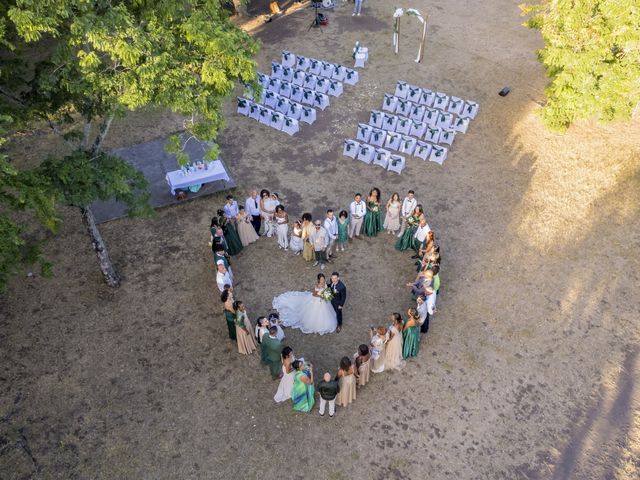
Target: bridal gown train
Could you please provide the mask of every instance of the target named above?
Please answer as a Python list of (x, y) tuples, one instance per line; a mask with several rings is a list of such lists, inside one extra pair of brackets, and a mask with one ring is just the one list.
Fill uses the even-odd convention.
[[(317, 333), (321, 335), (334, 332), (337, 326), (336, 314), (330, 302), (327, 302), (318, 297), (313, 296), (310, 292), (286, 292), (273, 299), (272, 307), (278, 311), (283, 325), (287, 327), (300, 329), (304, 333)], [(322, 289), (316, 288), (316, 292), (322, 291)]]

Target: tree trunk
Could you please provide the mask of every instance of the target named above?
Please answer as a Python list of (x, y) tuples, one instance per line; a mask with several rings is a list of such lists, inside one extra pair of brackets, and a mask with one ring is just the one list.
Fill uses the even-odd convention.
[(88, 233), (91, 238), (93, 247), (94, 248), (103, 277), (108, 286), (115, 288), (120, 287), (120, 278), (113, 265), (108, 252), (107, 247), (95, 223), (94, 216), (89, 206), (82, 208), (81, 209), (83, 220), (87, 229)]

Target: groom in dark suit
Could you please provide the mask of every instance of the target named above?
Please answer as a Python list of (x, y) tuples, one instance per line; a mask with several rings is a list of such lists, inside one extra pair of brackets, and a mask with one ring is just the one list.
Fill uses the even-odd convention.
[(346, 287), (340, 279), (338, 272), (333, 272), (331, 276), (331, 280), (328, 286), (332, 289), (334, 295), (331, 301), (331, 303), (336, 313), (337, 323), (336, 333), (341, 332), (343, 318), (342, 317), (342, 310), (346, 300), (347, 294)]

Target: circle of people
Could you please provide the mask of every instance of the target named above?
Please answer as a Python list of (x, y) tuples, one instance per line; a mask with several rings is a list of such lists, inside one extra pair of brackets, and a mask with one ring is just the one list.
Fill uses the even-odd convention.
[[(333, 209), (328, 209), (324, 220), (313, 219), (311, 213), (303, 213), (301, 220), (295, 220), (290, 233), (288, 214), (278, 195), (267, 190), (253, 191), (242, 206), (229, 194), (225, 206), (211, 220), (211, 246), (217, 271), (216, 278), (230, 339), (236, 342), (240, 354), (251, 354), (260, 346), (262, 363), (269, 366), (272, 378), (280, 381), (274, 400), (279, 403), (291, 399), (295, 411), (310, 412), (315, 404), (315, 390), (319, 392), (319, 415), (324, 416), (327, 404), (330, 418), (334, 416), (336, 405), (346, 407), (356, 399), (356, 389), (366, 385), (372, 372), (377, 374), (387, 370), (399, 370), (405, 365), (405, 360), (418, 355), (421, 334), (426, 334), (436, 310), (436, 301), (440, 286), (440, 248), (426, 220), (423, 207), (417, 202), (413, 190), (409, 190), (402, 202), (397, 192), (386, 203), (384, 223), (381, 218), (381, 197), (379, 188), (373, 188), (364, 201), (360, 193), (355, 194), (348, 210), (340, 210), (336, 219)], [(280, 249), (290, 251), (323, 268), (334, 256), (334, 250), (344, 252), (347, 244), (363, 236), (374, 237), (384, 230), (390, 235), (397, 235), (395, 249), (412, 251), (417, 274), (415, 280), (406, 284), (416, 305), (408, 309), (405, 318), (396, 311), (389, 316), (389, 326), (370, 326), (369, 342), (360, 345), (355, 355), (342, 357), (336, 376), (326, 372), (317, 383), (312, 364), (295, 356), (291, 347), (282, 345), (285, 336), (278, 313), (258, 317), (253, 328), (244, 303), (234, 298), (233, 286), (234, 278), (229, 259), (261, 237), (276, 237)], [(319, 285), (323, 282), (324, 276), (321, 272), (318, 276)]]

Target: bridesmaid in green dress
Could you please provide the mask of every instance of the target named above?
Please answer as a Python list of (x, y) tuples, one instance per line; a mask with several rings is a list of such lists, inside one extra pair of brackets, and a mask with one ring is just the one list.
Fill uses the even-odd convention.
[(305, 365), (301, 360), (297, 360), (292, 363), (292, 367), (296, 370), (292, 391), (292, 398), (293, 408), (295, 411), (308, 412), (312, 409), (315, 403), (314, 395), (315, 395), (313, 366), (309, 365), (308, 370), (305, 372)]
[(395, 245), (396, 250), (414, 250), (414, 236), (418, 226), (420, 219), (424, 217), (423, 207), (421, 205), (417, 205), (411, 215), (407, 219), (407, 227), (402, 236), (398, 240)]
[(367, 210), (364, 219), (363, 226), (364, 234), (369, 237), (374, 237), (382, 230), (382, 226), (380, 210), (380, 190), (375, 187), (370, 192), (367, 201)]
[(230, 292), (225, 289), (221, 294), (221, 300), (223, 303), (223, 311), (225, 319), (227, 324), (229, 337), (232, 340), (236, 341), (237, 338), (236, 333), (235, 323), (236, 319), (236, 312), (233, 305), (233, 299)]
[(418, 356), (420, 339), (418, 315), (417, 310), (411, 307), (408, 311), (408, 318), (403, 328), (403, 358), (407, 359), (408, 358)]
[(229, 222), (224, 214), (224, 211), (220, 209), (217, 212), (218, 217), (217, 221), (219, 226), (223, 229), (224, 235), (225, 240), (227, 244), (227, 251), (229, 255), (233, 256), (238, 254), (242, 251), (243, 247), (235, 226), (232, 222)]
[(337, 245), (336, 250), (345, 251), (345, 245), (348, 240), (348, 227), (349, 223), (348, 214), (346, 210), (339, 211), (338, 221), (337, 219), (338, 235), (336, 241)]

